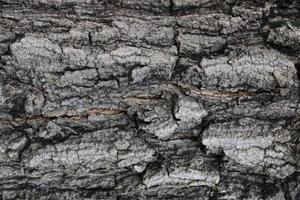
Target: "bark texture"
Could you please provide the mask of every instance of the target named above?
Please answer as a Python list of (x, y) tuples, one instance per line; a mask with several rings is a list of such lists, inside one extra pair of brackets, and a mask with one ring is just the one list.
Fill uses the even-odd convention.
[(0, 199), (103, 199), (107, 200), (144, 199), (183, 199), (232, 200), (241, 199), (300, 200), (299, 86), (300, 68), (300, 1), (293, 0), (134, 0), (0, 0)]

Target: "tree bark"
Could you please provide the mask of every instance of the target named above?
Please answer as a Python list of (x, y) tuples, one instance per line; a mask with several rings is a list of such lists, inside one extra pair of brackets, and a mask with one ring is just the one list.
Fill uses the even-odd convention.
[(0, 165), (0, 199), (200, 199), (215, 200), (244, 199), (300, 200), (299, 87), (300, 67), (300, 4), (298, 0), (244, 0), (142, 0), (0, 0)]

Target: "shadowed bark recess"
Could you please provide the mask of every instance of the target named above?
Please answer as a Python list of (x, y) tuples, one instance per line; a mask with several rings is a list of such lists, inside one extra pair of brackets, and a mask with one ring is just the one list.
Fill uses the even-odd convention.
[(299, 92), (300, 50), (300, 3), (296, 0), (244, 0), (89, 0), (0, 0), (0, 199), (97, 199), (114, 200), (137, 199), (173, 199), (234, 200), (239, 199), (300, 200), (300, 144), (299, 140), (300, 118)]

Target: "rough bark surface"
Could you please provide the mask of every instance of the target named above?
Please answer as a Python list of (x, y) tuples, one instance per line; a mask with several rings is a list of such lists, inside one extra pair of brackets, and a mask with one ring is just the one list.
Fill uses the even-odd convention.
[(0, 0), (0, 199), (187, 199), (228, 200), (243, 199), (300, 200), (299, 86), (300, 68), (300, 2), (296, 0), (244, 0), (37, 0)]

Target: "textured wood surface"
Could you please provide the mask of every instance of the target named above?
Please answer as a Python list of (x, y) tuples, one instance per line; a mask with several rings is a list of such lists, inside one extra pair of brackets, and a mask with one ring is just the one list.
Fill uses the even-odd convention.
[(106, 199), (122, 200), (129, 199), (181, 199), (234, 200), (241, 199), (300, 200), (299, 87), (300, 67), (300, 4), (298, 0), (245, 1), (233, 0), (32, 0), (0, 0), (0, 189), (0, 199)]

